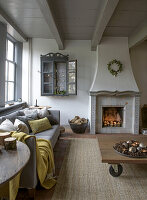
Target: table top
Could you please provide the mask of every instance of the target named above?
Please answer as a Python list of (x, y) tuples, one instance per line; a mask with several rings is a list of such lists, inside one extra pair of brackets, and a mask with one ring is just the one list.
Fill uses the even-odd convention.
[(0, 186), (5, 183), (9, 181), (15, 177), (27, 163), (30, 157), (30, 151), (27, 145), (21, 142), (17, 141), (17, 150), (12, 151), (12, 150), (7, 151), (3, 148), (4, 149), (0, 150)]
[(142, 135), (124, 134), (99, 134), (98, 136), (98, 140), (101, 156), (102, 163), (117, 164), (121, 163), (138, 164), (147, 164), (147, 158), (132, 158), (121, 155), (114, 150), (113, 147), (115, 144), (121, 141), (136, 140), (145, 144), (146, 146), (147, 144), (147, 137), (146, 135)]

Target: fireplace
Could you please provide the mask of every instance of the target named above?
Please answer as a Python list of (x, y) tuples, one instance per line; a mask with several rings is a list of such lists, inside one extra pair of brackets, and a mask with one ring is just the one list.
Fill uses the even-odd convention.
[[(90, 101), (91, 107), (90, 112), (91, 116), (90, 121), (90, 130), (91, 134), (102, 133), (106, 134), (109, 133), (128, 133), (139, 134), (139, 119), (140, 97), (140, 93), (133, 74), (131, 64), (128, 45), (128, 38), (107, 37), (103, 37), (100, 43), (97, 48), (97, 65), (92, 84), (90, 90), (90, 97), (91, 95)], [(112, 75), (108, 69), (108, 63), (114, 59), (119, 60), (122, 64), (123, 71), (116, 76), (112, 76)]]
[(122, 127), (123, 125), (123, 117), (124, 107), (116, 106), (117, 107), (111, 106), (105, 106), (103, 107), (102, 108), (102, 128), (107, 127)]

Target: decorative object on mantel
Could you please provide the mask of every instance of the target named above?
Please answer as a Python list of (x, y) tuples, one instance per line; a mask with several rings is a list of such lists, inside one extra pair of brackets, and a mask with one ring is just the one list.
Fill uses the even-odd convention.
[(130, 140), (128, 141), (122, 141), (118, 143), (115, 144), (113, 148), (117, 151), (116, 152), (120, 153), (122, 155), (133, 158), (147, 158), (147, 146), (142, 143), (139, 142), (134, 140)]
[(3, 132), (5, 133), (0, 133), (0, 145), (4, 146), (4, 139), (10, 137), (11, 136), (10, 132)]
[(78, 117), (80, 116), (75, 116), (75, 118), (71, 120), (69, 120), (69, 123), (71, 128), (73, 132), (78, 133), (85, 133), (85, 131), (88, 125), (88, 119), (82, 118)]
[(17, 149), (16, 142), (16, 138), (12, 137), (7, 137), (9, 138), (5, 138), (4, 141), (5, 150), (16, 150)]
[[(109, 72), (114, 76), (116, 77), (118, 74), (119, 73), (122, 71), (122, 63), (119, 61), (115, 59), (111, 61), (107, 64)], [(118, 67), (117, 71), (116, 69), (115, 71), (112, 67), (113, 64), (116, 64)]]

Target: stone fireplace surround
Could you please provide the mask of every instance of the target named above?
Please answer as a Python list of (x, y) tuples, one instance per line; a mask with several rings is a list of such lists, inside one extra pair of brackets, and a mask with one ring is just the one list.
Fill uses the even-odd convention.
[[(91, 126), (90, 131), (91, 129), (91, 134), (102, 133), (129, 133), (138, 134), (139, 132), (139, 116), (140, 98), (140, 94), (139, 92), (129, 91), (125, 91), (121, 92), (117, 91), (114, 92), (110, 91), (100, 91), (98, 92), (90, 92), (91, 100)], [(102, 127), (102, 107), (104, 106), (114, 106), (112, 107), (119, 106), (124, 107), (124, 114), (123, 119), (124, 117), (123, 126), (121, 127)]]

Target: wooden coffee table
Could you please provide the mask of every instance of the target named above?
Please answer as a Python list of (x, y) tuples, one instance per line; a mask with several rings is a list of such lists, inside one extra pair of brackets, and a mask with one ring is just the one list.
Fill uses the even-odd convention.
[(121, 155), (114, 150), (113, 147), (115, 144), (121, 141), (136, 140), (145, 144), (146, 146), (147, 144), (147, 137), (146, 135), (142, 135), (124, 134), (99, 134), (98, 136), (99, 150), (100, 148), (101, 158), (102, 163), (106, 163), (110, 164), (110, 166), (109, 171), (112, 176), (116, 177), (120, 176), (123, 170), (121, 163), (134, 164), (147, 164), (147, 158), (132, 158)]

